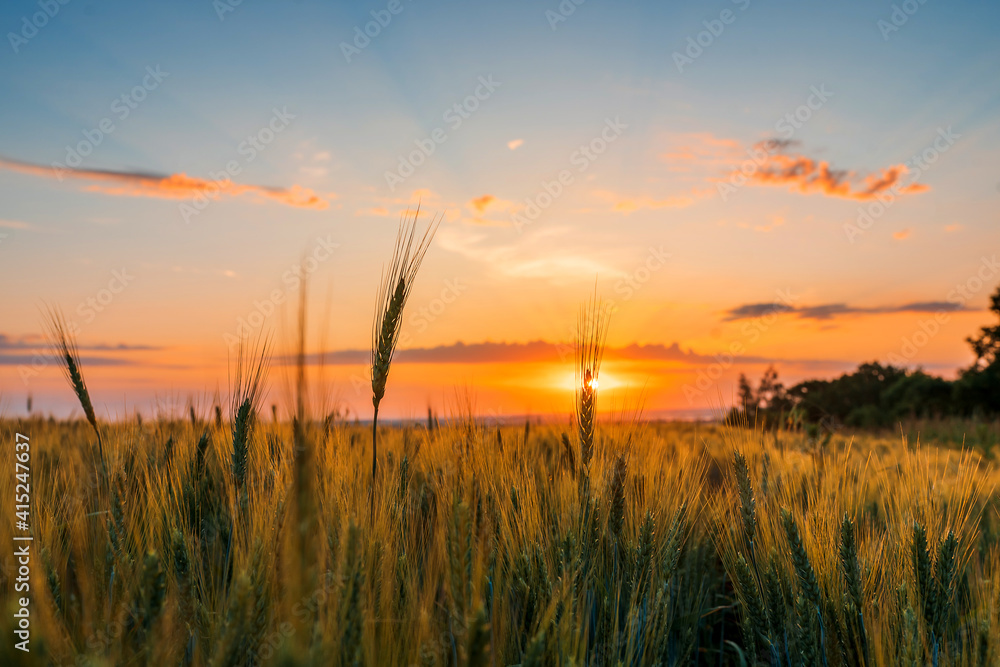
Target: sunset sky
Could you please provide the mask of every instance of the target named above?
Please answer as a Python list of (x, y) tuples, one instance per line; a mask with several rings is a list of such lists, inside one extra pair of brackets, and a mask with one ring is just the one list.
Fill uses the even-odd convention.
[[(570, 348), (579, 307), (595, 290), (615, 304), (602, 383), (602, 407), (668, 416), (707, 414), (732, 398), (740, 371), (755, 377), (772, 362), (786, 383), (839, 374), (866, 360), (902, 363), (948, 376), (972, 360), (964, 338), (992, 319), (985, 308), (1000, 279), (1000, 41), (1000, 5), (984, 2), (730, 2), (613, 3), (600, 0), (471, 3), (394, 0), (349, 3), (212, 0), (152, 3), (41, 0), (0, 5), (0, 128), (0, 413), (23, 414), (29, 392), (37, 411), (69, 414), (74, 400), (55, 364), (44, 361), (40, 306), (57, 304), (76, 327), (88, 385), (104, 418), (195, 404), (207, 411), (217, 391), (225, 401), (234, 335), (262, 330), (284, 351), (292, 337), (299, 266), (308, 273), (311, 352), (326, 351), (323, 406), (339, 403), (364, 420), (372, 411), (366, 366), (377, 286), (403, 211), (421, 204), (421, 219), (444, 218), (413, 289), (382, 412), (391, 417), (420, 416), (429, 404), (444, 415), (470, 402), (482, 414), (551, 414), (571, 411), (573, 370)], [(282, 405), (288, 368), (274, 360), (269, 401)]]

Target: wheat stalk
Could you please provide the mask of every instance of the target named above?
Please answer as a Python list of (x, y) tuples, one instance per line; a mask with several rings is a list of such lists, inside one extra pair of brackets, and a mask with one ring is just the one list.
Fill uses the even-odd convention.
[(100, 460), (102, 480), (107, 480), (107, 467), (102, 436), (96, 419), (96, 415), (82, 371), (79, 353), (73, 333), (60, 310), (49, 306), (45, 311), (44, 323), (50, 343), (62, 363), (61, 368), (80, 403), (86, 418), (96, 434)]
[(577, 367), (576, 415), (578, 424), (581, 454), (581, 468), (589, 473), (589, 468), (593, 453), (596, 412), (596, 402), (599, 374), (610, 317), (610, 311), (596, 295), (582, 307), (579, 318), (575, 348)]
[[(268, 354), (269, 340), (258, 338), (253, 347), (249, 349), (247, 340), (241, 340), (238, 349), (230, 408), (231, 412), (231, 428), (233, 447), (231, 463), (237, 500), (236, 514), (241, 518), (241, 527), (246, 522), (247, 516), (246, 508), (249, 504), (249, 491), (245, 483), (247, 471), (250, 439), (264, 391), (264, 384), (268, 366)], [(230, 533), (228, 541), (226, 559), (227, 568), (231, 566), (233, 554), (232, 550), (236, 523), (236, 515), (230, 521)]]
[(411, 218), (409, 210), (402, 216), (391, 261), (383, 273), (376, 302), (377, 308), (372, 333), (371, 363), (373, 415), (372, 434), (372, 474), (371, 503), (374, 510), (374, 492), (377, 467), (377, 422), (379, 406), (385, 394), (386, 385), (392, 359), (399, 337), (404, 309), (421, 263), (440, 222), (440, 218), (433, 220), (418, 242), (415, 237), (416, 225), (420, 210), (419, 205)]

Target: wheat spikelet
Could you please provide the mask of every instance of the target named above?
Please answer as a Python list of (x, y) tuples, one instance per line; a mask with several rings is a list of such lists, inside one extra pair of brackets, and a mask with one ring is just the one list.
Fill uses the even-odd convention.
[(664, 551), (664, 557), (662, 573), (662, 578), (666, 581), (673, 577), (679, 565), (684, 541), (685, 517), (687, 510), (687, 504), (680, 506), (675, 513), (667, 533)]
[(953, 532), (949, 531), (947, 537), (942, 540), (939, 546), (938, 557), (935, 566), (935, 579), (937, 587), (937, 592), (935, 598), (935, 628), (938, 634), (943, 637), (945, 633), (945, 625), (951, 613), (955, 590), (956, 558), (958, 542)]
[(786, 626), (787, 607), (777, 563), (777, 554), (772, 551), (769, 566), (766, 573), (765, 580), (767, 611), (769, 627), (772, 637), (783, 647), (783, 651), (787, 656)]
[(841, 527), (840, 562), (843, 572), (848, 593), (852, 602), (860, 614), (862, 607), (862, 594), (860, 568), (858, 560), (857, 549), (854, 533), (854, 527), (849, 517), (845, 514)]
[(847, 590), (848, 602), (845, 606), (845, 616), (856, 624), (856, 629), (860, 646), (863, 653), (867, 654), (867, 636), (864, 622), (861, 575), (853, 524), (846, 513), (841, 526), (840, 562)]
[(930, 556), (925, 528), (919, 523), (914, 523), (913, 538), (911, 549), (912, 560), (917, 582), (917, 590), (921, 604), (924, 617), (928, 624), (933, 628), (935, 619), (936, 596)]
[(756, 529), (756, 506), (749, 474), (749, 469), (746, 458), (737, 450), (734, 454), (734, 463), (735, 467), (744, 535), (750, 548), (751, 560), (755, 560), (754, 548)]
[(818, 611), (821, 607), (821, 596), (819, 586), (812, 566), (800, 536), (796, 522), (789, 511), (783, 508), (781, 513), (781, 517), (791, 550), (793, 564), (801, 590), (801, 593), (809, 604)]
[(756, 658), (758, 647), (764, 645), (768, 629), (767, 620), (762, 599), (753, 573), (742, 553), (738, 558), (736, 564), (736, 571), (739, 596), (743, 609), (743, 629), (746, 647), (752, 658)]
[(818, 639), (815, 627), (816, 614), (811, 602), (803, 595), (797, 595), (795, 602), (795, 610), (798, 630), (796, 640), (801, 665), (806, 666), (815, 665), (818, 661), (818, 653), (817, 649)]

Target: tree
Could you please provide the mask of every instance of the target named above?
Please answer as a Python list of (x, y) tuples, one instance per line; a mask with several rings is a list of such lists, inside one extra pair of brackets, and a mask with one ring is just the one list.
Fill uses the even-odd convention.
[(746, 412), (749, 412), (751, 408), (757, 408), (757, 402), (755, 398), (754, 390), (744, 373), (740, 373), (738, 384), (739, 404), (741, 409)]
[[(1000, 351), (1000, 323), (991, 326), (981, 327), (979, 336), (973, 337), (967, 337), (966, 340), (971, 346), (976, 358), (973, 368), (984, 368), (995, 361)], [(990, 311), (1000, 318), (1000, 285), (991, 297)]]

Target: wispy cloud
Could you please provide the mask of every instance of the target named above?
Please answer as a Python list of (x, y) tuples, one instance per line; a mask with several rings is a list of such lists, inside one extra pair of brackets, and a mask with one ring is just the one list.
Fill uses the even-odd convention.
[(740, 142), (732, 139), (718, 137), (710, 132), (690, 133), (669, 136), (670, 148), (659, 157), (668, 164), (669, 170), (677, 172), (688, 172), (696, 168), (715, 167), (726, 167), (732, 164), (733, 160), (743, 152)]
[(329, 201), (310, 189), (295, 185), (288, 188), (242, 184), (226, 180), (219, 181), (188, 176), (184, 173), (170, 174), (161, 174), (149, 172), (62, 168), (50, 167), (0, 157), (0, 168), (44, 178), (92, 181), (83, 190), (116, 196), (148, 197), (171, 199), (186, 199), (201, 195), (212, 197), (220, 196), (237, 197), (247, 195), (259, 202), (272, 201), (295, 207), (323, 210), (329, 206)]
[(875, 307), (859, 307), (841, 303), (823, 304), (812, 306), (795, 307), (781, 303), (755, 303), (741, 305), (726, 311), (724, 320), (728, 321), (755, 318), (773, 314), (794, 314), (798, 319), (829, 320), (841, 315), (873, 315), (895, 313), (971, 312), (977, 310), (949, 301), (928, 301)]
[[(40, 357), (60, 363), (53, 355), (52, 349), (46, 338), (40, 335), (32, 335), (15, 338), (0, 332), (0, 366), (32, 366), (37, 364)], [(164, 349), (155, 346), (116, 344), (82, 344), (77, 347), (83, 354), (80, 361), (88, 366), (113, 366), (130, 365), (138, 362), (116, 355), (131, 352), (158, 351)]]
[[(536, 340), (522, 343), (496, 342), (467, 343), (460, 341), (452, 344), (432, 347), (403, 349), (396, 352), (393, 363), (462, 364), (557, 363), (564, 363), (572, 354), (572, 344)], [(717, 363), (718, 357), (714, 354), (705, 354), (682, 348), (678, 342), (668, 344), (656, 344), (642, 345), (635, 343), (625, 346), (608, 348), (604, 354), (607, 360), (680, 362), (691, 365), (702, 365)], [(358, 349), (344, 349), (308, 355), (307, 364), (345, 365), (364, 365), (370, 362), (370, 351)], [(739, 362), (754, 364), (782, 362), (821, 364), (829, 364), (839, 367), (846, 363), (840, 360), (785, 360), (771, 357), (753, 356), (741, 356)], [(295, 356), (280, 356), (276, 362), (283, 365), (295, 364)]]
[(28, 223), (22, 221), (12, 220), (8, 220), (0, 219), (0, 228), (24, 230), (32, 229), (32, 225)]
[[(43, 335), (32, 335), (15, 338), (8, 335), (0, 333), (0, 351), (35, 350), (48, 347), (48, 341)], [(131, 345), (122, 343), (114, 344), (98, 343), (100, 344), (78, 344), (78, 349), (84, 351), (118, 351), (122, 352), (135, 351), (155, 351), (164, 349), (156, 346), (138, 345)]]
[(592, 281), (595, 275), (622, 275), (620, 271), (595, 259), (594, 254), (555, 243), (553, 239), (565, 239), (572, 236), (572, 228), (551, 226), (525, 234), (516, 241), (498, 242), (498, 237), (488, 232), (485, 228), (453, 225), (438, 231), (437, 242), (439, 247), (456, 253), (470, 260), (481, 263), (502, 274), (510, 277), (547, 279), (554, 284), (562, 284), (583, 279)]
[(796, 142), (770, 140), (756, 144), (759, 154), (766, 155), (760, 165), (747, 176), (747, 183), (762, 186), (786, 186), (790, 189), (805, 194), (819, 193), (827, 196), (864, 201), (873, 199), (887, 192), (897, 195), (921, 193), (930, 189), (926, 184), (916, 183), (903, 184), (903, 180), (908, 171), (905, 165), (900, 164), (887, 167), (876, 173), (864, 175), (852, 170), (834, 169), (825, 161), (820, 161), (801, 154), (791, 154), (786, 151)]
[(522, 139), (514, 139), (507, 143), (508, 148), (513, 151), (520, 147), (524, 143)]
[(355, 212), (355, 216), (376, 216), (380, 217), (389, 215), (389, 212), (387, 208), (383, 206), (375, 206), (364, 209), (360, 209)]

